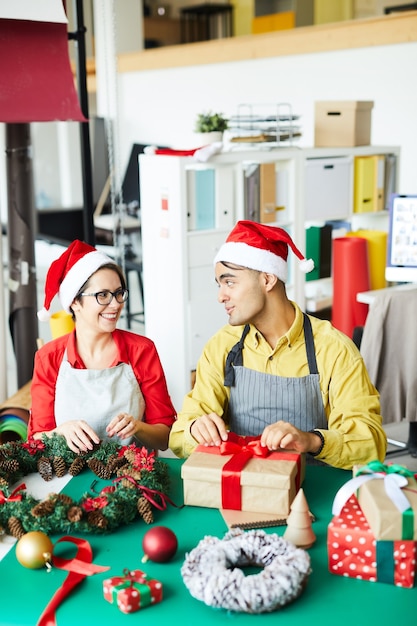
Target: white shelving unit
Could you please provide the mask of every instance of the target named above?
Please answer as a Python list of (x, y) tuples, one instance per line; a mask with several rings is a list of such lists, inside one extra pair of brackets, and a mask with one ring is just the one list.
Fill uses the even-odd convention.
[[(366, 146), (353, 148), (300, 148), (292, 147), (269, 150), (250, 149), (225, 153), (214, 157), (206, 163), (198, 163), (191, 157), (156, 155), (139, 155), (140, 169), (142, 240), (146, 333), (156, 344), (167, 378), (169, 388), (175, 407), (180, 411), (184, 395), (191, 389), (192, 374), (205, 343), (227, 320), (223, 306), (217, 302), (217, 287), (214, 280), (213, 258), (237, 220), (245, 218), (244, 186), (245, 172), (250, 164), (274, 163), (277, 189), (276, 204), (280, 208), (273, 223), (288, 230), (299, 248), (305, 251), (305, 229), (309, 219), (309, 211), (313, 211), (312, 221), (338, 219), (351, 220), (355, 228), (380, 228), (387, 212), (368, 214), (353, 214), (354, 156), (396, 155), (398, 170), (399, 147)], [(313, 312), (331, 304), (331, 278), (305, 283), (305, 276), (295, 268), (296, 260), (289, 253), (289, 279), (287, 285), (288, 295), (302, 307)], [(211, 202), (212, 214), (203, 216), (204, 228), (200, 228), (194, 202), (196, 180), (207, 175), (214, 184), (203, 196), (204, 202)], [(327, 177), (330, 171), (339, 182), (335, 187)], [(328, 198), (329, 193), (333, 194), (333, 200)]]

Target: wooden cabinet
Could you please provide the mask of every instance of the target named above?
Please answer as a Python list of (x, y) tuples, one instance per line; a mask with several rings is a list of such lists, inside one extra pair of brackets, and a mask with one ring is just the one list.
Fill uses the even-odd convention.
[[(181, 408), (183, 397), (191, 388), (192, 374), (205, 343), (228, 320), (223, 307), (218, 303), (213, 262), (216, 253), (237, 220), (245, 218), (248, 210), (246, 189), (248, 173), (261, 169), (275, 173), (275, 224), (288, 230), (299, 248), (305, 252), (307, 227), (335, 219), (352, 222), (352, 229), (373, 228), (380, 230), (387, 211), (360, 213), (354, 211), (354, 158), (379, 154), (396, 160), (398, 168), (399, 148), (364, 146), (354, 148), (280, 148), (269, 150), (243, 150), (221, 154), (204, 163), (198, 163), (191, 157), (156, 155), (140, 155), (141, 216), (146, 334), (156, 343), (166, 374), (171, 395), (177, 410)], [(288, 295), (302, 307), (314, 312), (331, 304), (331, 295), (326, 290), (331, 279), (305, 281), (305, 275), (297, 269), (295, 257), (289, 253)], [(199, 222), (195, 216), (202, 207), (212, 213)], [(204, 201), (199, 205), (199, 183)], [(198, 228), (199, 224), (210, 223), (210, 228)], [(270, 201), (271, 190), (269, 185), (267, 197)], [(211, 191), (207, 189), (207, 184), (213, 185)], [(263, 218), (269, 223), (270, 215)]]
[(144, 17), (144, 38), (145, 48), (157, 47), (173, 45), (177, 45), (181, 43), (181, 28), (179, 19), (157, 16), (159, 17)]

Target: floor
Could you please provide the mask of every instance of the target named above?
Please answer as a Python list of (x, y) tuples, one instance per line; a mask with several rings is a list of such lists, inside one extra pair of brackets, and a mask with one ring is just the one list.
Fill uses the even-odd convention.
[[(47, 270), (51, 262), (61, 254), (64, 249), (60, 246), (43, 241), (35, 241), (35, 256), (37, 272), (38, 296), (38, 309), (43, 301), (43, 288)], [(16, 364), (12, 344), (9, 333), (6, 333), (7, 363), (7, 383), (8, 395), (12, 395), (17, 390)], [(386, 463), (399, 463), (417, 472), (417, 458), (412, 457), (400, 448), (390, 445), (388, 449), (394, 452), (387, 455)], [(406, 442), (408, 434), (408, 423), (403, 422), (384, 425), (388, 438), (400, 442)], [(130, 294), (132, 311), (142, 310), (142, 304), (137, 277), (132, 273), (130, 284)], [(3, 236), (2, 245), (5, 297), (5, 306), (8, 306), (7, 278), (7, 239)], [(51, 339), (49, 324), (39, 322), (39, 337), (46, 342)], [(133, 321), (131, 330), (140, 334), (146, 332), (143, 322)], [(119, 323), (120, 328), (126, 328), (126, 320), (122, 318)], [(139, 248), (139, 243), (134, 241), (134, 247)], [(111, 248), (102, 248), (111, 254)]]

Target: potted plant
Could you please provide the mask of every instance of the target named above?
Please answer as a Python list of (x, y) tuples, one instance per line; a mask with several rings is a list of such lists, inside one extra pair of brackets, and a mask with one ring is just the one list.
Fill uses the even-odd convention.
[(213, 113), (209, 111), (207, 112), (198, 114), (195, 125), (195, 132), (200, 134), (202, 143), (210, 143), (216, 141), (222, 141), (223, 132), (228, 128), (228, 120), (222, 113)]

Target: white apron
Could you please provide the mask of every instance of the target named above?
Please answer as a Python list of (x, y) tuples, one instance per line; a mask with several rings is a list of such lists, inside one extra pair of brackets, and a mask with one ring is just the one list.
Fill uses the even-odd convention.
[(67, 352), (65, 351), (56, 382), (55, 403), (55, 419), (57, 426), (69, 420), (85, 420), (103, 441), (116, 441), (122, 445), (128, 445), (133, 441), (133, 437), (122, 440), (114, 437), (110, 439), (106, 432), (106, 427), (113, 418), (120, 413), (127, 413), (139, 421), (143, 418), (145, 403), (141, 390), (130, 364), (122, 363), (114, 367), (99, 370), (91, 369), (77, 369), (72, 367), (67, 359)]

